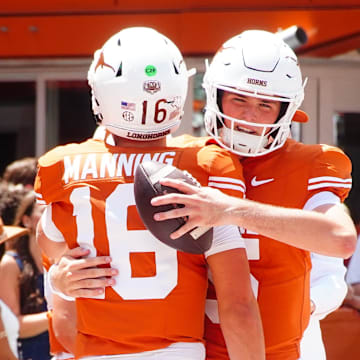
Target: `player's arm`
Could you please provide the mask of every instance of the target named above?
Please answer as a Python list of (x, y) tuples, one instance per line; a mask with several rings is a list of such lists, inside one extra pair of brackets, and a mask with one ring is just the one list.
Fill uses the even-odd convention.
[(74, 353), (75, 347), (75, 341), (77, 332), (76, 321), (76, 305), (74, 300), (66, 300), (56, 295), (52, 290), (49, 281), (49, 270), (52, 264), (47, 257), (42, 254), (44, 271), (44, 294), (47, 302), (48, 312), (50, 349), (53, 354), (57, 354), (59, 352), (63, 352)]
[(208, 257), (207, 259), (212, 275), (212, 280), (214, 284), (218, 301), (218, 308), (221, 328), (226, 342), (227, 349), (231, 359), (256, 360), (265, 360), (265, 347), (262, 326), (259, 312), (256, 300), (251, 289), (249, 267), (245, 249), (239, 248), (214, 254)]
[(76, 336), (77, 332), (76, 315), (76, 306), (75, 301), (69, 301), (65, 300), (54, 294), (52, 299), (53, 303), (52, 325), (54, 333), (57, 339), (61, 344), (68, 352), (73, 354), (75, 352)]
[(261, 234), (292, 246), (325, 255), (347, 258), (355, 251), (356, 243), (356, 231), (353, 223), (350, 217), (344, 210), (340, 204), (326, 204), (319, 207), (313, 211), (280, 207), (264, 204), (249, 200), (242, 200), (233, 212), (231, 210), (233, 222), (237, 219), (241, 226)]
[(224, 194), (217, 190), (205, 187), (199, 188), (174, 180), (160, 180), (163, 185), (174, 187), (186, 194), (180, 194), (172, 193), (152, 199), (153, 206), (177, 203), (185, 205), (184, 207), (156, 214), (155, 219), (160, 221), (172, 218), (188, 216), (190, 220), (172, 235), (174, 239), (178, 237), (196, 226), (207, 226), (231, 224), (235, 224), (286, 244), (325, 255), (347, 258), (355, 251), (356, 241), (356, 232), (355, 227), (349, 215), (344, 211), (343, 207), (337, 204), (329, 204), (320, 206), (314, 211), (308, 211), (300, 209), (278, 207), (250, 200), (231, 197)]
[(42, 251), (52, 262), (56, 263), (60, 258), (68, 249), (67, 245), (65, 241), (53, 241), (45, 234), (42, 223), (43, 216), (37, 224), (36, 236), (36, 240)]

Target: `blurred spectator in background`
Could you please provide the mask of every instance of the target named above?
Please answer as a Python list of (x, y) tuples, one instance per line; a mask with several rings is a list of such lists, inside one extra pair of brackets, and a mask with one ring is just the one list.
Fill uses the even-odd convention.
[[(0, 360), (14, 360), (18, 359), (17, 340), (19, 332), (19, 321), (15, 315), (4, 302), (0, 298)], [(4, 226), (3, 221), (0, 216), (0, 262), (5, 252), (5, 241), (10, 240), (16, 237), (24, 235), (27, 231), (26, 229), (18, 227), (10, 226)], [(1, 292), (5, 289), (1, 288), (0, 293), (1, 298)]]
[(3, 175), (3, 179), (6, 183), (17, 184), (21, 184), (32, 189), (37, 171), (37, 159), (34, 157), (27, 157), (15, 161), (9, 164), (5, 169)]
[[(5, 225), (12, 225), (15, 220), (17, 210), (19, 206), (22, 199), (29, 190), (25, 189), (23, 185), (15, 185), (9, 184), (3, 181), (0, 184), (0, 215)], [(5, 244), (8, 245), (9, 241)]]
[[(50, 334), (45, 333), (41, 336), (45, 338), (49, 335), (50, 351), (53, 356), (53, 360), (60, 359), (66, 359), (72, 357), (69, 350), (73, 345), (76, 333), (75, 314), (75, 306), (73, 302), (66, 301), (53, 294), (48, 289), (46, 298), (47, 304), (48, 330)], [(15, 161), (9, 164), (6, 168), (3, 175), (3, 182), (5, 187), (8, 186), (16, 193), (21, 193), (20, 199), (25, 194), (21, 186), (27, 189), (33, 189), (33, 185), (37, 170), (37, 159), (33, 157), (27, 157)], [(15, 196), (5, 202), (8, 203), (6, 223), (20, 223), (25, 222), (30, 229), (33, 237), (38, 219), (37, 215), (40, 206), (33, 203), (33, 194), (32, 193), (22, 203), (16, 214), (15, 211), (20, 204), (19, 196)], [(44, 257), (42, 260), (44, 266), (43, 270), (45, 275), (47, 269), (50, 265), (51, 260)], [(60, 328), (65, 337), (63, 339), (61, 344), (55, 336)], [(41, 324), (41, 329), (44, 328), (44, 320), (42, 315), (38, 315), (42, 317), (38, 319)], [(21, 249), (25, 243), (18, 242), (17, 247)], [(46, 291), (46, 279), (44, 279), (44, 294)], [(22, 353), (24, 356), (24, 343), (22, 345)], [(30, 338), (29, 342), (34, 343), (33, 338)], [(37, 253), (38, 247), (33, 243)], [(24, 213), (23, 220), (19, 217)], [(21, 340), (22, 344), (28, 340)], [(40, 268), (39, 262), (35, 265)], [(39, 278), (40, 284), (42, 288), (42, 282)], [(57, 311), (52, 311), (55, 306)], [(32, 211), (35, 206), (36, 210)], [(102, 136), (106, 136), (101, 132)]]
[(29, 234), (15, 239), (8, 243), (8, 248), (0, 264), (2, 290), (3, 288), (2, 299), (18, 317), (20, 322), (20, 330), (18, 343), (19, 357), (24, 360), (45, 360), (50, 359), (49, 350), (48, 323), (46, 302), (44, 297), (43, 280), (43, 271), (41, 253), (35, 238), (36, 225), (42, 213), (42, 206), (35, 203), (35, 195), (33, 191), (25, 189), (22, 185), (5, 187), (3, 183), (0, 195), (0, 213), (3, 217), (5, 224), (15, 224), (24, 226), (29, 230)]

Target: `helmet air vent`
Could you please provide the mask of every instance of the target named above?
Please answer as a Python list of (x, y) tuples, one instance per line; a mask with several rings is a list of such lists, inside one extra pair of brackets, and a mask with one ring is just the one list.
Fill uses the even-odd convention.
[(118, 77), (122, 76), (122, 62), (121, 62), (117, 72), (116, 77)]
[(179, 70), (173, 61), (173, 66), (176, 74), (179, 75)]

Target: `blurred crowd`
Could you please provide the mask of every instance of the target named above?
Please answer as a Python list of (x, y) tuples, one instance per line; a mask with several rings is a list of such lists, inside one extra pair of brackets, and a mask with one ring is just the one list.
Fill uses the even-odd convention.
[[(2, 325), (5, 331), (1, 337), (0, 359), (29, 359), (45, 360), (51, 358), (49, 346), (47, 307), (44, 292), (43, 268), (41, 252), (36, 242), (36, 227), (42, 213), (44, 206), (36, 203), (33, 187), (37, 169), (37, 158), (29, 157), (15, 161), (7, 166), (2, 176), (0, 187), (0, 215), (6, 230), (4, 240), (1, 245), (0, 280), (1, 284), (0, 291)], [(18, 236), (5, 236), (14, 230), (13, 226), (24, 228), (27, 232), (20, 232)], [(8, 316), (4, 317), (4, 308)], [(11, 330), (7, 330), (10, 325)]]

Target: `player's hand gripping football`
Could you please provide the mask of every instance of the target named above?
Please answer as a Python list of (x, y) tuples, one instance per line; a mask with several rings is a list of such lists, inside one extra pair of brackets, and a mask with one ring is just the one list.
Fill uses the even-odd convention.
[(101, 295), (105, 292), (105, 287), (114, 285), (115, 281), (112, 277), (118, 274), (117, 269), (106, 267), (97, 267), (103, 265), (109, 265), (111, 261), (110, 256), (86, 257), (89, 253), (89, 250), (78, 247), (67, 251), (64, 255), (63, 255), (55, 268), (51, 272), (51, 282), (53, 287), (58, 291), (68, 296), (76, 298), (76, 297), (95, 298)]
[(216, 226), (230, 224), (229, 217), (226, 215), (231, 213), (233, 198), (224, 194), (219, 190), (208, 187), (198, 187), (190, 185), (182, 181), (176, 180), (164, 179), (159, 181), (162, 185), (176, 188), (184, 194), (174, 193), (168, 194), (156, 197), (151, 200), (151, 205), (156, 206), (171, 204), (183, 204), (185, 207), (179, 207), (175, 209), (164, 212), (156, 213), (153, 219), (160, 221), (180, 217), (188, 217), (187, 223), (171, 234), (171, 238), (175, 239), (181, 236), (190, 230), (197, 226)]

